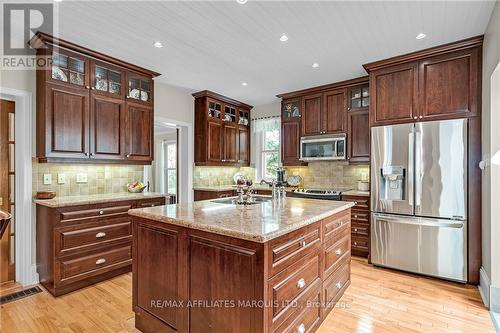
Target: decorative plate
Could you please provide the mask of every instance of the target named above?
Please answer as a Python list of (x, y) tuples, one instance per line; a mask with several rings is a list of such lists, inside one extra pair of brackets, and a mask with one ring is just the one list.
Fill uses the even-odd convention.
[(139, 99), (140, 97), (140, 91), (137, 89), (131, 89), (129, 93), (129, 97), (136, 99)]
[(142, 90), (140, 94), (141, 96), (141, 100), (143, 101), (147, 101), (149, 100), (149, 96), (147, 92), (143, 91)]
[(288, 185), (293, 186), (299, 186), (302, 180), (302, 179), (300, 175), (292, 175), (287, 178), (287, 181)]
[(62, 81), (67, 82), (68, 80), (67, 76), (60, 68), (56, 66), (52, 66), (52, 78)]

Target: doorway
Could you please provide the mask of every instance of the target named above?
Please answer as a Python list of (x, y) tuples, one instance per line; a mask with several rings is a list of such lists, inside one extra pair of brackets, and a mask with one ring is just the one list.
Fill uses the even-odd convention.
[(15, 102), (4, 100), (0, 101), (0, 162), (0, 200), (0, 210), (8, 212), (12, 215), (11, 221), (0, 241), (0, 284), (11, 282), (15, 280), (15, 219), (15, 204), (14, 200), (15, 196), (15, 132)]

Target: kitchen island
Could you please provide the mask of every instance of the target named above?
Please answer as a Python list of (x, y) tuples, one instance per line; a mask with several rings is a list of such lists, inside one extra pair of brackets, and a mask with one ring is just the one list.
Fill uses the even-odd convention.
[(289, 198), (279, 203), (262, 196), (258, 203), (251, 205), (236, 205), (225, 199), (129, 210), (133, 223), (133, 301), (136, 328), (144, 332), (314, 332), (350, 284), (350, 212), (351, 202)]

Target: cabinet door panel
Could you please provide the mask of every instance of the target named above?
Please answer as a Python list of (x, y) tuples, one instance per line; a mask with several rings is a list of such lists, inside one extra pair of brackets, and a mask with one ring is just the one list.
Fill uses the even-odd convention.
[(438, 118), (441, 119), (449, 118), (466, 117), (477, 114), (477, 90), (479, 70), (478, 67), (478, 53), (477, 49), (473, 49), (435, 57), (421, 62), (419, 69), (420, 81), (420, 104), (421, 110), (420, 114), (423, 118), (434, 119)]
[(224, 124), (223, 128), (224, 152), (223, 162), (228, 162), (233, 163), (237, 162), (238, 158), (238, 128), (234, 125)]
[(50, 116), (46, 117), (46, 127), (51, 130), (45, 133), (47, 142), (46, 153), (48, 157), (87, 158), (88, 149), (89, 115), (88, 109), (89, 103), (89, 95), (87, 90), (75, 89), (65, 86), (51, 85), (47, 85), (46, 108), (50, 113)]
[(343, 88), (342, 90), (336, 90), (324, 93), (324, 110), (322, 119), (323, 127), (322, 125), (323, 130), (329, 133), (345, 132), (346, 112), (346, 92)]
[(417, 102), (418, 79), (416, 62), (375, 71), (370, 74), (370, 78), (371, 96), (372, 100), (371, 105), (371, 112), (374, 118), (373, 123), (377, 125), (384, 124), (397, 123), (413, 121), (418, 111), (416, 106)]
[(247, 165), (250, 163), (250, 140), (249, 129), (247, 128), (241, 128), (241, 126), (238, 130), (238, 144), (239, 148), (238, 153), (239, 154), (238, 161), (240, 163)]
[(370, 154), (369, 118), (369, 114), (368, 110), (362, 110), (360, 111), (352, 111), (348, 113), (348, 130), (349, 160), (352, 162), (368, 162)]
[(138, 161), (152, 161), (153, 155), (153, 135), (152, 131), (153, 119), (152, 109), (150, 107), (128, 103), (126, 107), (127, 108), (126, 117), (126, 132), (125, 136), (126, 146), (125, 152), (127, 160)]
[(321, 105), (322, 98), (322, 94), (316, 94), (303, 97), (303, 106), (302, 127), (303, 135), (310, 135), (319, 134), (322, 130), (321, 116), (322, 112)]
[(285, 165), (298, 165), (302, 163), (299, 160), (299, 151), (300, 129), (300, 123), (297, 121), (293, 122), (289, 121), (290, 122), (282, 122), (281, 141), (281, 147), (282, 163)]
[(91, 125), (90, 129), (91, 133), (91, 158), (102, 159), (124, 159), (124, 145), (125, 103), (121, 100), (92, 95), (91, 114)]
[(209, 161), (217, 162), (221, 162), (223, 158), (222, 157), (222, 124), (217, 122), (213, 122), (209, 121), (208, 124), (208, 153), (207, 151)]

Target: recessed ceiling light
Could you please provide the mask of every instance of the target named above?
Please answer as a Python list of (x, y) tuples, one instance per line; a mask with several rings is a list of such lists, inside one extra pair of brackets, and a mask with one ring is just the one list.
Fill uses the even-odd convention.
[(237, 3), (241, 5), (246, 4), (248, 0), (236, 0)]
[(242, 86), (247, 86), (248, 85), (247, 82), (242, 82)]
[(422, 33), (420, 33), (414, 38), (418, 39), (422, 39), (426, 37), (426, 34)]
[(288, 38), (286, 34), (282, 34), (281, 38), (280, 36), (280, 41), (283, 42), (289, 41), (288, 40)]
[(316, 62), (312, 64), (312, 68), (318, 68), (319, 66), (320, 65)]
[(163, 44), (159, 41), (157, 41), (152, 44), (157, 48), (162, 48), (163, 46)]

